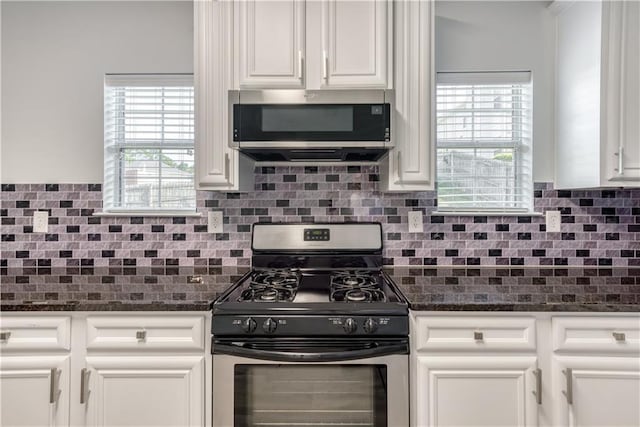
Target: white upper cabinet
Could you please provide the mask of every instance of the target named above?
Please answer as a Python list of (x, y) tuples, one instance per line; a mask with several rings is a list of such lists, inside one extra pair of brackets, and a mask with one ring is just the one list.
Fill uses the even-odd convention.
[(247, 0), (234, 3), (235, 58), (237, 70), (235, 75), (238, 80), (236, 84), (241, 88), (304, 88), (303, 70), (304, 66), (305, 3), (297, 0), (279, 0), (269, 1)]
[(605, 118), (602, 135), (606, 143), (602, 149), (604, 176), (612, 185), (640, 185), (640, 3), (636, 1), (621, 1), (619, 2), (607, 2), (603, 5), (604, 27), (608, 33), (603, 33), (603, 39), (605, 56), (603, 60), (603, 86), (606, 97), (603, 111)]
[(556, 154), (556, 188), (581, 188), (615, 186), (639, 186), (640, 180), (640, 4), (636, 2), (556, 2), (557, 15)]
[(327, 0), (322, 2), (321, 24), (322, 38), (321, 64), (323, 68), (320, 88), (387, 88), (388, 64), (387, 57), (391, 50), (388, 45), (392, 38), (388, 36), (391, 26), (392, 2), (384, 0), (358, 1)]
[(233, 52), (235, 68), (233, 72), (233, 89), (269, 89), (292, 88), (313, 90), (330, 89), (386, 89), (391, 87), (391, 57), (393, 2), (389, 0), (327, 0), (315, 1), (293, 0), (236, 0), (233, 7)]
[(434, 97), (435, 93), (434, 64), (434, 1), (407, 1), (395, 3), (394, 16), (394, 68), (393, 73), (395, 93), (394, 105), (395, 109), (392, 121), (392, 136), (395, 147), (380, 164), (381, 188), (387, 191), (418, 191), (433, 190), (435, 186), (435, 150)]
[(196, 190), (243, 191), (253, 187), (253, 165), (251, 161), (229, 146), (229, 132), (231, 116), (229, 109), (228, 91), (232, 88), (233, 61), (230, 61), (232, 50), (231, 37), (233, 3), (224, 1), (204, 0), (194, 2), (194, 53), (195, 115), (195, 170)]

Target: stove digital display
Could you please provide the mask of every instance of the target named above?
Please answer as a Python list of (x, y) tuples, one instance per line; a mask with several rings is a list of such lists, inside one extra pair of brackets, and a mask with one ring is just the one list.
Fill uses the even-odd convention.
[(330, 234), (329, 229), (324, 229), (315, 228), (311, 229), (304, 229), (304, 241), (330, 241)]

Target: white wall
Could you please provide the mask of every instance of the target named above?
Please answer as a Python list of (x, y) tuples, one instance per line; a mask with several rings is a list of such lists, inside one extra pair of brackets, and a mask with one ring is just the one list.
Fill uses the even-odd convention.
[(1, 4), (2, 114), (1, 179), (3, 183), (100, 183), (103, 179), (103, 81), (105, 73), (193, 73), (193, 10), (191, 1), (169, 2), (134, 1), (8, 2), (3, 0)]
[[(105, 73), (192, 72), (192, 2), (143, 1), (8, 2), (3, 0), (2, 6), (2, 86), (1, 181), (7, 183), (71, 183), (102, 182), (103, 130), (102, 115), (103, 77)], [(436, 67), (440, 71), (532, 70), (534, 83), (534, 180), (553, 181), (553, 59), (555, 31), (551, 14), (545, 10), (546, 2), (439, 1), (436, 6)]]
[(533, 79), (533, 146), (534, 150), (533, 165), (535, 181), (553, 181), (554, 173), (553, 91), (554, 77), (555, 27), (553, 16), (546, 9), (547, 1), (499, 1), (495, 2), (477, 1), (437, 1), (436, 6), (436, 71), (485, 71), (508, 70), (531, 70)]

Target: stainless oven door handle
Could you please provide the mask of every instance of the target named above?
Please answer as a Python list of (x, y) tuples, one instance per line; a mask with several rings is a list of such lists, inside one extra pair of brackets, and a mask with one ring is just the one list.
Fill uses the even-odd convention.
[(398, 354), (408, 354), (408, 344), (391, 344), (367, 349), (349, 350), (334, 352), (312, 352), (282, 351), (271, 351), (246, 348), (240, 346), (216, 343), (214, 346), (214, 354), (222, 354), (245, 357), (254, 359), (284, 362), (334, 362), (363, 359)]

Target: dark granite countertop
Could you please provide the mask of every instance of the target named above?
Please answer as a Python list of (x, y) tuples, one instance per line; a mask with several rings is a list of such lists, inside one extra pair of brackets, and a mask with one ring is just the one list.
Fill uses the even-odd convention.
[(411, 303), (410, 306), (413, 311), (450, 311), (454, 312), (459, 311), (490, 312), (640, 312), (640, 305), (618, 304), (440, 304), (418, 303)]
[[(398, 285), (409, 301), (411, 309), (419, 311), (592, 312), (640, 312), (640, 267), (457, 267), (397, 266), (384, 269)], [(143, 267), (135, 268), (125, 271), (97, 268), (81, 272), (51, 269), (48, 275), (24, 270), (3, 272), (0, 307), (1, 311), (207, 311), (212, 300), (247, 271), (248, 267), (183, 268), (169, 275)]]
[(487, 311), (606, 312), (640, 312), (640, 268), (624, 267), (594, 268), (486, 267), (393, 267), (386, 270), (408, 299), (412, 310), (421, 311)]
[(210, 309), (210, 302), (174, 303), (141, 303), (101, 302), (97, 303), (61, 303), (41, 304), (43, 303), (4, 304), (0, 305), (0, 311), (7, 312), (30, 311), (30, 312), (39, 311), (123, 311), (131, 312), (158, 311), (206, 311)]

